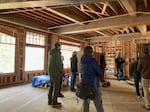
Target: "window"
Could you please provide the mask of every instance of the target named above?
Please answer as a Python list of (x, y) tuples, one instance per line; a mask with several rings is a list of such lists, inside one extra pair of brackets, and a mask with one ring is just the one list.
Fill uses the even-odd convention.
[(45, 52), (45, 36), (40, 34), (29, 32), (27, 32), (26, 35), (26, 41), (25, 56), (25, 71), (43, 70), (44, 70), (44, 58), (45, 54), (44, 56)]
[(70, 59), (72, 55), (73, 50), (74, 51), (78, 51), (77, 52), (81, 49), (80, 48), (76, 46), (62, 45), (61, 48), (61, 54), (64, 58), (63, 65), (64, 63), (64, 68), (70, 68)]
[(42, 48), (28, 47), (26, 47), (25, 52), (26, 50), (25, 61), (25, 69), (26, 71), (39, 70), (43, 70), (44, 68), (44, 49)]
[(13, 37), (3, 33), (0, 33), (0, 74), (7, 73), (9, 73), (14, 72), (15, 68), (15, 45), (16, 39)]
[(43, 46), (45, 45), (45, 36), (43, 35), (30, 32), (27, 32), (26, 35), (26, 44), (40, 45)]

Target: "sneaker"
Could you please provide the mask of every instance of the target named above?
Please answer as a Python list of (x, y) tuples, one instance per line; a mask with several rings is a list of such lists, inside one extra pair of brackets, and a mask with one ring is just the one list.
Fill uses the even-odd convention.
[(142, 98), (139, 96), (137, 96), (137, 98)]
[(57, 102), (53, 102), (52, 105), (54, 107), (61, 107), (61, 103)]
[(75, 92), (77, 90), (75, 89), (71, 89), (72, 92)]
[(50, 101), (48, 101), (48, 105), (52, 105), (52, 102)]
[(146, 105), (143, 107), (147, 110), (150, 110), (150, 107)]
[(61, 93), (57, 96), (59, 97), (63, 97), (65, 96)]

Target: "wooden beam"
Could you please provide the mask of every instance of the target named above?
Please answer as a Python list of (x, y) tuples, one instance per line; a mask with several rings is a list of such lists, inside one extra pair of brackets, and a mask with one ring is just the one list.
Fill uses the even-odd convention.
[(26, 19), (16, 15), (12, 14), (9, 15), (0, 15), (0, 21), (13, 24), (20, 26), (21, 26), (32, 29), (39, 31), (46, 32), (48, 33), (48, 28), (47, 30), (48, 26), (45, 25), (37, 22), (35, 22), (31, 20)]
[(146, 32), (148, 33), (145, 35), (140, 34), (142, 33), (134, 33), (124, 34), (120, 34), (112, 36), (101, 36), (93, 37), (85, 38), (85, 40), (90, 40), (90, 42), (98, 42), (102, 41), (115, 40), (130, 40), (139, 39), (150, 38), (150, 32)]
[(108, 3), (107, 2), (108, 8), (109, 6), (111, 10), (117, 15), (119, 15), (117, 11)]
[(0, 14), (11, 14), (16, 13), (27, 12), (31, 11), (42, 10), (42, 8), (35, 8), (37, 9), (33, 8), (35, 9), (31, 9), (19, 10), (9, 11), (1, 12)]
[[(96, 12), (89, 6), (85, 4), (83, 5), (88, 9), (88, 11), (92, 12), (93, 13), (93, 12)], [(95, 15), (97, 15), (98, 17), (101, 17), (99, 13), (94, 13)], [(87, 10), (86, 11), (87, 11)]]
[(4, 24), (4, 25), (8, 24), (8, 26), (11, 25), (20, 26), (31, 29), (42, 32), (54, 34), (59, 36), (62, 37), (78, 41), (83, 42), (88, 42), (86, 41), (81, 39), (70, 37), (72, 36), (60, 35), (59, 34), (52, 32), (48, 31), (48, 26), (44, 25), (40, 23), (35, 22), (21, 17), (16, 15), (11, 14), (9, 15), (0, 15), (0, 24)]
[(107, 14), (103, 13), (92, 10), (83, 9), (85, 10), (83, 11), (89, 12), (95, 14), (96, 14), (96, 15), (101, 17), (101, 15), (106, 16), (110, 16)]
[(75, 6), (74, 7), (80, 11), (81, 11), (88, 16), (93, 19), (95, 19), (95, 17), (94, 17), (88, 13), (80, 9), (79, 7)]
[(146, 9), (148, 9), (148, 1), (146, 0), (144, 0), (144, 4)]
[[(134, 16), (136, 16), (136, 9), (137, 11), (136, 5), (136, 1), (134, 0), (119, 0), (120, 2), (118, 3), (121, 3), (125, 8), (129, 14), (129, 15)], [(143, 35), (145, 35), (147, 31), (147, 29), (146, 25), (141, 25), (139, 26), (140, 25), (136, 26)]]
[(104, 14), (106, 10), (107, 6), (105, 3), (103, 6), (102, 12), (100, 13)]
[[(18, 8), (33, 7), (41, 7), (54, 6), (69, 5), (74, 5), (87, 3), (85, 4), (93, 4), (95, 3), (109, 1), (107, 0), (31, 0), (33, 1), (25, 0), (0, 0), (0, 9), (11, 9)], [(108, 0), (111, 1), (117, 1), (115, 0)]]
[(136, 5), (136, 1), (134, 0), (118, 0), (120, 4), (121, 3), (122, 4), (130, 15), (136, 15), (136, 8), (137, 10)]
[(145, 35), (146, 35), (147, 31), (147, 26), (145, 25), (138, 25), (137, 27), (142, 34)]
[(108, 36), (108, 35), (102, 32), (98, 31), (96, 31), (97, 33), (103, 35), (104, 36)]
[[(99, 4), (95, 3), (95, 4), (97, 7), (98, 8), (101, 10), (103, 10), (103, 9)], [(109, 16), (111, 15), (107, 13), (105, 9), (105, 12), (104, 13)], [(104, 5), (103, 3), (102, 5)], [(108, 4), (108, 3), (107, 2), (107, 4)]]
[(79, 33), (88, 32), (100, 30), (103, 30), (116, 27), (130, 26), (139, 25), (145, 24), (149, 24), (150, 19), (150, 15), (148, 14), (138, 13), (137, 16), (123, 15), (116, 16), (104, 18), (102, 19), (93, 20), (85, 22), (84, 21), (85, 25), (71, 25), (69, 26), (56, 29), (52, 30), (55, 32), (61, 34), (68, 34)]
[(133, 34), (135, 31), (134, 27), (129, 27), (129, 28), (132, 32)]
[(82, 24), (84, 23), (80, 23), (85, 20), (81, 19), (75, 15), (74, 14), (70, 14), (66, 12), (64, 12), (64, 11), (59, 9), (55, 9), (47, 8), (45, 6), (45, 9), (55, 14), (67, 19), (78, 24), (84, 25)]

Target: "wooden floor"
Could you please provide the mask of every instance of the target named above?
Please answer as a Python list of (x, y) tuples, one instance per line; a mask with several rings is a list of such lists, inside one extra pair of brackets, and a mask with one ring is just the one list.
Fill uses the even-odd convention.
[[(59, 100), (64, 105), (60, 108), (51, 108), (53, 107), (47, 105), (47, 89), (45, 88), (36, 88), (31, 86), (31, 84), (25, 84), (27, 85), (23, 85), (15, 87), (0, 89), (0, 112), (82, 112), (82, 102), (80, 99), (78, 104), (74, 93), (69, 91), (67, 88), (63, 88), (63, 91), (62, 91), (65, 96), (64, 98), (59, 98)], [(135, 94), (135, 90), (134, 86), (129, 84), (125, 81), (110, 80), (111, 84), (111, 87), (107, 88), (100, 88), (102, 92), (103, 103), (104, 111), (107, 112), (149, 112), (149, 111), (144, 109), (143, 107), (144, 103), (142, 98), (137, 98)], [(92, 101), (91, 100), (90, 107), (90, 112), (96, 112), (95, 108)]]

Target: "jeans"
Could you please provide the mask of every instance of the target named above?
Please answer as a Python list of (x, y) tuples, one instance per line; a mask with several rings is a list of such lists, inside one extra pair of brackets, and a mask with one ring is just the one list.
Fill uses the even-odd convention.
[[(139, 84), (141, 81), (141, 77), (137, 75), (139, 74), (134, 74), (134, 80), (136, 91), (137, 96), (140, 96), (140, 89)], [(141, 88), (142, 90), (142, 96), (144, 97), (143, 87)]]
[(76, 75), (77, 73), (76, 72), (72, 72), (71, 79), (71, 83), (70, 90), (74, 90), (76, 88), (74, 88), (76, 81)]
[(119, 81), (121, 78), (121, 76), (123, 80), (124, 78), (124, 72), (123, 67), (119, 67), (121, 68), (117, 68), (117, 77)]
[[(93, 100), (94, 103), (96, 108), (97, 112), (104, 112), (102, 102), (101, 93), (98, 87), (96, 85), (95, 89), (96, 87), (96, 95), (94, 99)], [(89, 112), (89, 108), (90, 100), (88, 99), (86, 100), (84, 100), (83, 103), (83, 111), (81, 112)]]

